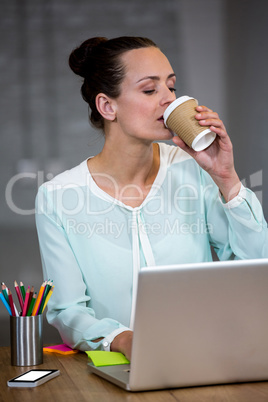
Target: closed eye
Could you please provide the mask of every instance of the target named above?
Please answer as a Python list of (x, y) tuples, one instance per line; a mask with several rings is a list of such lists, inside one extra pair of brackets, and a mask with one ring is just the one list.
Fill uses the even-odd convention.
[[(154, 93), (155, 92), (154, 88), (153, 90), (146, 90), (142, 92), (145, 94), (150, 95)], [(173, 88), (169, 88), (169, 89), (172, 93), (176, 92), (176, 89), (172, 87)]]
[(155, 92), (154, 88), (153, 90), (147, 90), (143, 91), (145, 95), (146, 94), (149, 95), (154, 93)]

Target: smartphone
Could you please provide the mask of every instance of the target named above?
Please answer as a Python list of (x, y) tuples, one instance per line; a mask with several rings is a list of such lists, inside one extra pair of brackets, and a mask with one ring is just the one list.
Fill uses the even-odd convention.
[(26, 372), (18, 376), (11, 379), (6, 383), (10, 387), (35, 387), (40, 385), (46, 382), (59, 375), (60, 371), (58, 370), (34, 369)]

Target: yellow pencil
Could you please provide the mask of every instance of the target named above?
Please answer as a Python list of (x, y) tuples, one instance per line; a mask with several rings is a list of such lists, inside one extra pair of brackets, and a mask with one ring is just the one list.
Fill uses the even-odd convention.
[(53, 286), (48, 293), (48, 294), (45, 301), (43, 308), (41, 313), (43, 313), (44, 310), (53, 292), (54, 288), (54, 286)]
[(40, 288), (38, 296), (36, 300), (32, 314), (32, 316), (35, 316), (38, 312), (38, 308), (39, 310), (41, 300), (43, 295), (46, 284), (46, 282), (43, 282)]

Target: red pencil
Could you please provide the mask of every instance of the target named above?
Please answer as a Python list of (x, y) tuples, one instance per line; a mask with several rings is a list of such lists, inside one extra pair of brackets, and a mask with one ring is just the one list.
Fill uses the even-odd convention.
[(29, 297), (28, 305), (29, 307), (34, 293), (34, 286), (32, 286), (31, 289)]
[(18, 298), (20, 305), (22, 311), (23, 309), (23, 303), (24, 305), (23, 300), (21, 294), (20, 289), (16, 281), (14, 281), (14, 284), (15, 288)]
[(16, 316), (16, 313), (15, 312), (13, 298), (10, 290), (9, 288), (8, 293), (9, 301), (11, 310), (12, 316)]
[(26, 292), (24, 304), (22, 314), (22, 316), (26, 316), (28, 305), (30, 293), (30, 288), (28, 285), (28, 288)]

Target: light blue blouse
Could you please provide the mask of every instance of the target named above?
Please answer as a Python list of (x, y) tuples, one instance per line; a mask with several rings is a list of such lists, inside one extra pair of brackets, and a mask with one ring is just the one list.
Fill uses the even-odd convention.
[[(138, 272), (143, 266), (212, 261), (211, 245), (221, 260), (263, 258), (268, 257), (267, 224), (263, 216), (262, 208), (254, 193), (242, 186), (239, 195), (228, 203), (222, 201), (217, 187), (208, 174), (200, 168), (196, 162), (178, 147), (160, 143), (160, 168), (154, 183), (147, 197), (139, 207), (133, 208), (124, 204), (101, 190), (91, 176), (85, 161), (76, 167), (59, 175), (39, 188), (36, 203), (36, 219), (44, 277), (53, 279), (55, 290), (48, 304), (47, 320), (58, 329), (64, 342), (74, 348), (85, 350), (103, 348), (103, 342), (91, 342), (96, 339), (103, 338), (109, 342), (119, 333), (132, 327), (136, 293)], [(108, 177), (116, 192), (120, 191), (113, 179)]]

